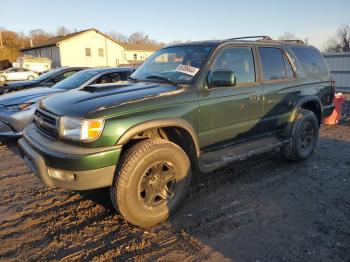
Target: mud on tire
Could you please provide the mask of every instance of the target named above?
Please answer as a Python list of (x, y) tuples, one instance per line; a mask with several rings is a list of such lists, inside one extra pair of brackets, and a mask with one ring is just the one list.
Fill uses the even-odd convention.
[(189, 187), (191, 178), (191, 171), (189, 158), (183, 150), (177, 145), (169, 141), (157, 138), (144, 140), (134, 145), (125, 152), (116, 172), (114, 181), (110, 191), (112, 203), (122, 216), (129, 222), (135, 225), (143, 227), (150, 227), (167, 220), (170, 214), (176, 210), (185, 197)]

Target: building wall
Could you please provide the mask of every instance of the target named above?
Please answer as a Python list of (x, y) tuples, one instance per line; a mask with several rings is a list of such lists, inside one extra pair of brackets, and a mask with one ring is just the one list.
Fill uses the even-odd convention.
[(60, 56), (60, 52), (58, 47), (56, 46), (49, 46), (51, 47), (46, 47), (33, 49), (29, 50), (23, 51), (23, 55), (28, 56), (36, 57), (47, 58), (51, 60), (52, 62), (51, 67), (55, 68), (61, 66)]
[(145, 61), (148, 57), (154, 53), (154, 51), (140, 50), (125, 50), (124, 52), (123, 59), (126, 64), (129, 62), (127, 61)]
[(348, 53), (325, 53), (324, 56), (326, 60), (329, 67), (332, 79), (336, 81), (336, 87), (339, 89), (346, 89), (350, 91), (350, 52), (346, 52)]
[[(66, 40), (62, 41), (59, 45), (61, 57), (61, 66), (84, 66), (91, 67), (116, 66), (119, 64), (123, 63), (123, 47), (119, 45), (115, 42), (98, 33), (95, 31), (88, 31), (81, 34)], [(86, 49), (90, 49), (90, 56), (86, 54)]]

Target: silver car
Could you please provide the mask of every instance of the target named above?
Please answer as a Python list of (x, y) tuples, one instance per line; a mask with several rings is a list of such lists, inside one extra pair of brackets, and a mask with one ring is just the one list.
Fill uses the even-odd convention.
[(0, 82), (10, 81), (19, 80), (32, 80), (38, 77), (38, 73), (22, 68), (16, 68), (12, 67), (0, 72)]
[(41, 87), (7, 94), (0, 96), (0, 138), (18, 138), (22, 136), (22, 132), (25, 127), (32, 122), (34, 114), (40, 100), (50, 95), (67, 91), (86, 87), (87, 85), (94, 84), (111, 83), (125, 80), (136, 70), (132, 68), (96, 68), (94, 69), (89, 69), (83, 70), (50, 87)]

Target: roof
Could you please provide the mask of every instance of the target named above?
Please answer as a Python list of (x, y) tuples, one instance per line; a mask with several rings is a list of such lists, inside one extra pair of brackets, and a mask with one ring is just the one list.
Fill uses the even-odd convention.
[(243, 43), (266, 43), (273, 44), (294, 45), (301, 45), (305, 46), (305, 45), (302, 41), (298, 40), (273, 40), (270, 38), (266, 39), (250, 40), (250, 37), (245, 38), (243, 37), (241, 38), (235, 38), (220, 40), (212, 40), (196, 41), (183, 43), (179, 43), (166, 46), (169, 47), (183, 46), (192, 45), (204, 45), (217, 46), (224, 43), (238, 43), (236, 44)]
[(46, 47), (55, 46), (61, 42), (65, 40), (69, 39), (78, 35), (92, 30), (104, 36), (119, 45), (128, 50), (136, 50), (149, 51), (153, 51), (157, 50), (156, 48), (152, 48), (148, 46), (144, 46), (139, 44), (132, 44), (122, 43), (116, 40), (105, 34), (94, 28), (89, 28), (91, 29), (88, 29), (72, 33), (64, 35), (51, 38), (40, 44), (32, 47), (30, 47), (24, 48), (19, 50), (24, 51), (35, 49)]
[(88, 29), (86, 30), (85, 30), (68, 34), (51, 38), (40, 44), (35, 46), (21, 49), (21, 51), (29, 50), (34, 49), (46, 47), (53, 46), (57, 45), (58, 43), (68, 39), (75, 36), (93, 29)]

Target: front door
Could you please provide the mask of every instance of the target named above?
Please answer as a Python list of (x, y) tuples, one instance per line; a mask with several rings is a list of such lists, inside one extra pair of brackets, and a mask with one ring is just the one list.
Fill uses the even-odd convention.
[(218, 86), (210, 88), (204, 78), (200, 81), (199, 92), (200, 118), (199, 116), (199, 141), (202, 148), (225, 141), (236, 141), (249, 139), (255, 136), (259, 135), (259, 122), (263, 112), (263, 93), (262, 88), (259, 82), (259, 75), (256, 71), (256, 57), (254, 48), (251, 46), (243, 46), (239, 47), (227, 46), (218, 51), (215, 56), (210, 67), (204, 75), (207, 76), (216, 71), (227, 70), (234, 72), (236, 79), (236, 85), (222, 87)]

